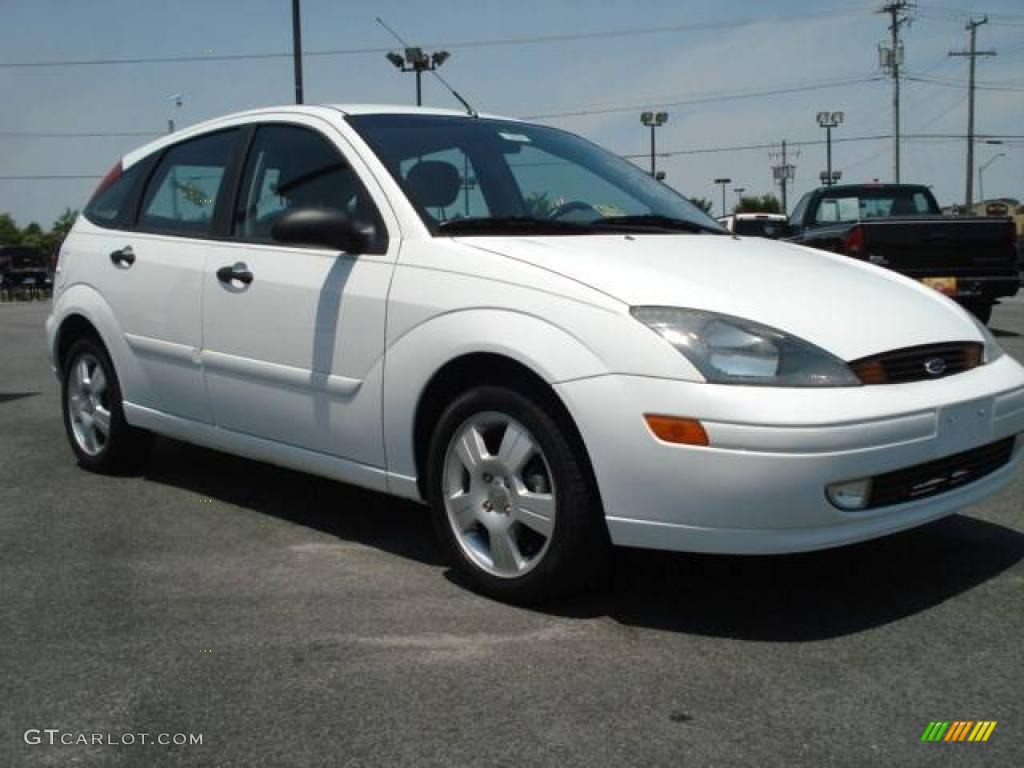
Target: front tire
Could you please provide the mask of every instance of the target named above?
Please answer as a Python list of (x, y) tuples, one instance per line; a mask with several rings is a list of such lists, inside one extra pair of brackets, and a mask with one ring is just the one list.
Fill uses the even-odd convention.
[(558, 597), (579, 589), (603, 567), (609, 547), (600, 506), (585, 459), (573, 445), (552, 409), (536, 399), (506, 387), (487, 385), (464, 392), (441, 414), (429, 447), (427, 481), (435, 528), (449, 561), (468, 584), (481, 593), (509, 602), (533, 603)]
[(80, 465), (91, 471), (107, 474), (115, 474), (139, 469), (148, 458), (152, 437), (151, 433), (131, 427), (124, 418), (121, 390), (113, 365), (104, 347), (96, 339), (85, 337), (73, 343), (62, 363), (62, 405), (65, 430), (72, 449)]

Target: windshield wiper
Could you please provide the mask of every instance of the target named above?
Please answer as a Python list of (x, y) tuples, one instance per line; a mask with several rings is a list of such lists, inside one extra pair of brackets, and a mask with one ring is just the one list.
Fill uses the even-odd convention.
[(594, 229), (607, 229), (617, 231), (647, 231), (682, 232), (721, 234), (729, 234), (724, 230), (689, 220), (654, 214), (646, 215), (627, 215), (602, 218), (589, 223)]
[(571, 233), (592, 232), (594, 228), (592, 222), (576, 222), (520, 216), (510, 216), (508, 217), (477, 217), (453, 219), (442, 222), (437, 226), (440, 233), (451, 234), (502, 233), (507, 232), (523, 233), (525, 231), (542, 234), (547, 233)]

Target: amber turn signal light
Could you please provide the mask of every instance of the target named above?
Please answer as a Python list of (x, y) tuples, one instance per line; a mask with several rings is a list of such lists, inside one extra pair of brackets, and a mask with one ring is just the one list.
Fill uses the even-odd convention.
[(670, 443), (703, 446), (709, 446), (709, 438), (703, 426), (698, 420), (678, 417), (660, 415), (646, 414), (644, 418), (652, 433), (662, 441)]

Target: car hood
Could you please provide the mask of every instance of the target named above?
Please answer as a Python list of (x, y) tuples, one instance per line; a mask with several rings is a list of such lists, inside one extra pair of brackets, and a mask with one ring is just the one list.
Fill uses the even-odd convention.
[(953, 302), (921, 284), (890, 271), (848, 258), (796, 245), (757, 238), (688, 234), (528, 237), (460, 237), (462, 243), (563, 275), (630, 305), (660, 305), (702, 309), (749, 319), (796, 335), (844, 359), (853, 360), (884, 351), (923, 344), (953, 341), (983, 341), (973, 321)]

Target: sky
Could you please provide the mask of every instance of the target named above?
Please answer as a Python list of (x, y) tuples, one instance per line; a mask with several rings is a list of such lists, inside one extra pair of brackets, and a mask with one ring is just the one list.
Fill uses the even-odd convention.
[[(374, 19), (379, 15), (411, 43), (452, 53), (440, 72), (481, 111), (524, 117), (578, 133), (647, 167), (649, 134), (638, 118), (643, 109), (665, 109), (670, 119), (658, 132), (659, 167), (679, 192), (709, 198), (720, 213), (721, 189), (712, 180), (728, 177), (727, 204), (731, 207), (741, 186), (747, 195), (776, 191), (770, 172), (778, 148), (742, 146), (822, 141), (825, 133), (814, 121), (817, 111), (844, 111), (845, 121), (833, 133), (833, 166), (849, 182), (892, 179), (892, 139), (854, 140), (891, 132), (891, 82), (879, 70), (877, 44), (887, 39), (888, 17), (875, 12), (882, 2), (777, 2), (520, 0), (355, 1), (302, 0), (305, 98), (308, 103), (412, 103), (415, 81), (384, 59), (385, 50), (402, 48)], [(241, 60), (217, 60), (235, 54), (291, 54), (291, 0), (94, 0), (0, 0), (0, 89), (5, 107), (0, 117), (0, 212), (10, 212), (22, 226), (35, 219), (47, 227), (66, 207), (81, 208), (102, 176), (121, 155), (166, 131), (169, 117), (181, 127), (230, 112), (294, 101), (292, 62), (288, 56)], [(976, 132), (1007, 137), (1002, 145), (978, 144), (975, 169), (1000, 153), (984, 172), (984, 195), (1024, 198), (1024, 7), (1019, 0), (936, 0), (920, 0), (903, 32), (907, 79), (902, 85), (902, 181), (930, 184), (942, 205), (963, 201), (965, 172), (966, 59), (947, 55), (967, 46), (966, 17), (988, 14), (990, 22), (978, 29), (978, 47), (999, 55), (978, 60)], [(798, 145), (789, 205), (814, 186), (825, 165), (825, 146)], [(423, 83), (427, 105), (459, 107), (438, 83), (427, 77)], [(193, 56), (197, 62), (86, 64), (82, 61)], [(69, 66), (10, 66), (55, 61), (80, 62)], [(172, 95), (181, 93), (183, 105), (175, 108)]]

